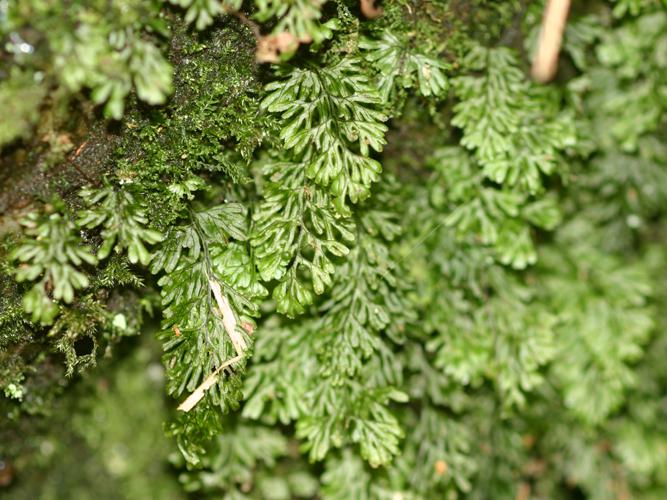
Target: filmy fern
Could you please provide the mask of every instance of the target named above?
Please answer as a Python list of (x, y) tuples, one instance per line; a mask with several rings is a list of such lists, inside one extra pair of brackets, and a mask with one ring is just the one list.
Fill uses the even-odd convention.
[(285, 32), (289, 33), (301, 42), (312, 42), (319, 43), (331, 37), (332, 31), (336, 24), (335, 18), (325, 23), (320, 22), (322, 6), (327, 0), (255, 0), (257, 11), (254, 16), (259, 22), (266, 22), (273, 18), (278, 19), (273, 29), (273, 33), (280, 33)]
[(239, 9), (242, 3), (237, 0), (223, 0), (222, 2), (218, 0), (168, 0), (172, 3), (186, 9), (185, 20), (188, 23), (194, 23), (198, 30), (203, 30), (212, 24), (216, 16), (223, 14), (228, 10), (235, 11)]
[(82, 190), (80, 194), (83, 198), (88, 208), (81, 213), (77, 222), (79, 226), (87, 228), (103, 227), (101, 234), (103, 242), (97, 253), (97, 259), (106, 259), (114, 248), (118, 253), (126, 249), (129, 261), (134, 264), (138, 262), (145, 266), (149, 264), (152, 256), (144, 244), (155, 244), (162, 240), (162, 233), (146, 228), (147, 220), (144, 207), (139, 204), (129, 189), (115, 190), (111, 185), (107, 185), (102, 189), (93, 190), (89, 188)]
[(386, 102), (391, 102), (396, 88), (409, 88), (416, 87), (421, 95), (426, 97), (433, 96), (443, 96), (448, 89), (449, 83), (445, 73), (451, 67), (434, 56), (422, 52), (417, 48), (412, 47), (409, 40), (404, 37), (385, 31), (380, 38), (364, 37), (358, 45), (363, 50), (364, 58), (374, 65), (377, 72), (378, 84), (382, 98)]
[[(277, 163), (265, 164), (264, 172), (268, 179), (262, 201), (253, 215), (254, 221), (252, 242), (257, 266), (263, 281), (279, 280), (279, 285), (274, 289), (273, 296), (277, 303), (278, 311), (292, 317), (301, 313), (314, 300), (313, 292), (320, 294), (331, 285), (331, 275), (335, 269), (332, 258), (345, 255), (350, 251), (346, 245), (354, 239), (350, 222), (337, 214), (330, 200), (330, 196), (308, 181), (303, 163)], [(307, 285), (306, 280), (311, 281), (311, 286)]]
[(58, 211), (64, 210), (62, 202), (56, 201), (47, 214), (41, 215), (35, 212), (29, 214), (23, 222), (29, 238), (13, 252), (12, 257), (21, 262), (16, 271), (16, 278), (19, 282), (39, 280), (24, 297), (23, 303), (25, 311), (31, 315), (33, 321), (45, 324), (51, 324), (60, 310), (57, 301), (68, 303), (73, 302), (75, 290), (86, 288), (89, 283), (89, 279), (82, 267), (84, 263), (92, 265), (98, 261), (82, 243), (77, 233), (75, 224), (65, 215)]
[(483, 244), (492, 246), (496, 250), (499, 261), (517, 268), (523, 268), (536, 262), (537, 257), (532, 240), (530, 229), (532, 225), (545, 229), (553, 229), (560, 221), (560, 214), (554, 198), (546, 196), (541, 199), (534, 200), (523, 192), (512, 188), (499, 188), (486, 184), (483, 172), (477, 169), (473, 159), (461, 148), (442, 148), (436, 152), (431, 162), (437, 173), (435, 177), (438, 181), (433, 184), (431, 197), (436, 205), (449, 208), (443, 219), (444, 224), (454, 228), (459, 238), (474, 238)]
[[(251, 300), (266, 294), (265, 289), (252, 277), (254, 273), (244, 247), (230, 240), (241, 242), (247, 240), (247, 223), (243, 206), (233, 203), (228, 203), (205, 210), (191, 212), (187, 223), (172, 227), (151, 265), (152, 273), (165, 272), (157, 283), (161, 288), (162, 302), (164, 310), (163, 330), (159, 337), (163, 342), (165, 351), (164, 360), (167, 370), (167, 391), (177, 398), (185, 392), (192, 392), (217, 368), (236, 356), (241, 357), (233, 368), (241, 368), (252, 344), (250, 334), (255, 327), (252, 318), (257, 312), (257, 305)], [(216, 413), (210, 406), (217, 406), (224, 411), (239, 407), (241, 375), (230, 368), (229, 377), (220, 376), (206, 393), (207, 402), (195, 410), (194, 418), (203, 413)], [(205, 430), (209, 424), (203, 423), (186, 424)], [(180, 445), (183, 450), (192, 449), (186, 438)], [(190, 461), (198, 461), (191, 451), (186, 453)], [(235, 331), (229, 332), (229, 323)]]
[(281, 281), (272, 293), (280, 311), (292, 316), (302, 313), (315, 297), (330, 286), (334, 268), (332, 257), (346, 255), (353, 236), (350, 222), (345, 219), (350, 213), (345, 201), (357, 202), (368, 196), (371, 183), (376, 179), (381, 168), (377, 161), (369, 157), (370, 150), (380, 151), (384, 143), (385, 115), (375, 109), (380, 102), (377, 94), (364, 76), (356, 75), (360, 62), (352, 58), (344, 58), (326, 68), (287, 68), (280, 70), (285, 79), (267, 86), (268, 94), (261, 107), (280, 116), (280, 138), (292, 157), (287, 162), (268, 162), (262, 170), (267, 180), (261, 204), (253, 215), (254, 221), (252, 245), (256, 248), (257, 265), (264, 280), (276, 279)]
[(453, 81), (456, 96), (460, 101), (454, 108), (452, 124), (464, 130), (461, 145), (473, 151), (487, 178), (499, 183), (518, 187), (533, 195), (542, 190), (541, 176), (552, 174), (558, 165), (562, 149), (574, 143), (574, 133), (571, 118), (558, 112), (558, 108), (545, 99), (545, 92), (532, 86), (519, 69), (514, 53), (508, 49), (488, 49), (473, 46), (462, 63), (471, 71), (484, 71), (483, 76), (460, 76)]
[[(589, 8), (572, 8), (564, 34), (557, 80), (541, 86), (527, 76), (545, 2), (381, 2), (385, 13), (375, 20), (364, 1), (359, 17), (352, 3), (292, 0), (216, 0), (124, 1), (117, 5), (73, 0), (67, 9), (39, 0), (10, 4), (1, 32), (10, 69), (0, 87), (0, 106), (18, 96), (35, 95), (38, 102), (23, 109), (3, 140), (29, 139), (33, 123), (39, 133), (26, 156), (19, 142), (0, 154), (0, 161), (40, 162), (36, 200), (55, 186), (67, 200), (26, 219), (26, 239), (0, 241), (0, 395), (0, 410), (11, 419), (40, 407), (43, 374), (66, 359), (57, 382), (112, 352), (112, 340), (140, 332), (144, 311), (155, 309), (165, 375), (149, 364), (147, 373), (177, 401), (166, 429), (182, 453), (169, 455), (188, 493), (235, 498), (409, 499), (454, 498), (664, 498), (667, 482), (667, 421), (663, 402), (667, 378), (665, 251), (667, 185), (665, 136), (667, 17), (662, 0), (594, 0)], [(89, 129), (83, 149), (73, 149), (80, 129), (51, 130), (46, 110), (65, 86), (70, 110), (80, 102), (69, 97), (83, 89), (114, 118), (125, 114), (125, 123)], [(102, 168), (116, 176), (75, 196), (73, 167), (97, 177)], [(259, 48), (271, 43), (290, 45), (275, 67), (261, 66)], [(91, 166), (97, 143), (119, 141), (114, 154)], [(35, 57), (17, 52), (35, 31)], [(98, 437), (101, 419), (90, 419), (89, 436)], [(85, 108), (81, 128), (99, 119)], [(123, 479), (148, 467), (130, 464)], [(133, 92), (143, 103), (168, 105), (152, 109), (127, 97)], [(0, 442), (16, 442), (0, 425)], [(13, 247), (14, 262), (2, 260), (6, 248)], [(146, 369), (130, 379), (145, 384)], [(36, 351), (49, 369), (32, 362)]]
[(345, 57), (325, 67), (283, 68), (278, 70), (279, 80), (266, 86), (267, 95), (262, 102), (262, 108), (279, 115), (281, 126), (280, 136), (286, 149), (291, 151), (294, 159), (303, 164), (307, 177), (328, 190), (333, 195), (336, 208), (343, 216), (348, 214), (347, 199), (355, 203), (367, 197), (372, 183), (377, 180), (381, 169), (379, 162), (369, 157), (371, 150), (380, 151), (385, 143), (384, 135), (387, 129), (383, 122), (388, 118), (378, 109), (382, 100), (362, 69), (361, 61), (353, 57)]

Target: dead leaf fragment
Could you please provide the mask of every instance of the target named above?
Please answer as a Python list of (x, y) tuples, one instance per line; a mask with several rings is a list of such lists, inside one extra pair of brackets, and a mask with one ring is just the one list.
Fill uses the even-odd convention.
[[(204, 396), (207, 390), (215, 384), (220, 373), (224, 369), (244, 359), (247, 346), (242, 334), (236, 331), (237, 320), (227, 298), (222, 292), (221, 286), (216, 280), (210, 279), (209, 285), (217, 304), (222, 317), (222, 321), (225, 331), (229, 336), (236, 351), (237, 356), (227, 360), (218, 367), (179, 405), (178, 410), (186, 412), (190, 411)], [(243, 324), (243, 328), (247, 330)]]
[(443, 460), (437, 460), (434, 465), (435, 471), (438, 476), (442, 476), (446, 474), (448, 470), (448, 464)]
[(360, 9), (362, 13), (365, 17), (370, 19), (374, 19), (378, 17), (383, 13), (383, 8), (375, 6), (375, 0), (360, 0)]
[(261, 63), (276, 63), (280, 61), (280, 55), (284, 53), (289, 53), (294, 51), (298, 48), (299, 42), (294, 35), (288, 32), (283, 32), (273, 35), (261, 36), (258, 40), (256, 54), (256, 60)]
[(517, 491), (515, 498), (517, 500), (529, 500), (531, 495), (531, 487), (529, 483), (525, 482), (521, 482), (518, 486)]

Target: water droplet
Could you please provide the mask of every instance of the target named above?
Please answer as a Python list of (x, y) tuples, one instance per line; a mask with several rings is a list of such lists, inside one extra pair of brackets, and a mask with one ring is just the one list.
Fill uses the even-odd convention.
[(8, 51), (18, 54), (32, 54), (34, 51), (34, 47), (30, 44), (23, 40), (21, 36), (16, 32), (12, 32), (9, 37), (10, 41), (6, 46)]
[(641, 226), (642, 224), (642, 219), (638, 216), (636, 214), (632, 214), (627, 216), (626, 222), (629, 227), (635, 229)]
[(32, 54), (34, 51), (34, 47), (26, 42), (23, 42), (18, 45), (18, 49), (20, 53), (21, 52), (25, 54)]

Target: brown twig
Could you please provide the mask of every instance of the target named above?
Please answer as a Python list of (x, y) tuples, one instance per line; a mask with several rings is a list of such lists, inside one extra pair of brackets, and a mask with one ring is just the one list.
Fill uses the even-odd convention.
[(77, 163), (77, 159), (82, 152), (86, 147), (88, 143), (88, 140), (84, 140), (77, 148), (75, 151), (68, 156), (67, 161), (86, 181), (92, 185), (100, 185), (100, 179), (94, 179), (87, 174)]
[(226, 9), (225, 11), (227, 14), (232, 15), (239, 19), (241, 23), (248, 27), (252, 32), (256, 40), (260, 40), (261, 36), (260, 28), (258, 24), (248, 18), (245, 14), (238, 10)]

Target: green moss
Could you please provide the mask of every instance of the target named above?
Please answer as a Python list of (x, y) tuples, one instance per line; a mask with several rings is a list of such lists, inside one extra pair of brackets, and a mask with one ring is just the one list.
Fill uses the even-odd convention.
[(253, 153), (262, 141), (267, 127), (266, 119), (258, 114), (259, 92), (261, 88), (257, 66), (254, 60), (255, 41), (251, 33), (235, 19), (230, 19), (221, 26), (201, 34), (192, 33), (183, 25), (175, 25), (170, 54), (170, 59), (176, 68), (174, 95), (168, 106), (159, 110), (138, 107), (126, 122), (128, 132), (120, 156), (118, 175), (121, 181), (138, 183), (146, 193), (155, 220), (163, 227), (177, 218), (185, 200), (191, 197), (191, 192), (203, 187), (200, 178), (195, 178), (195, 173), (205, 179), (242, 182), (248, 178), (248, 166)]

